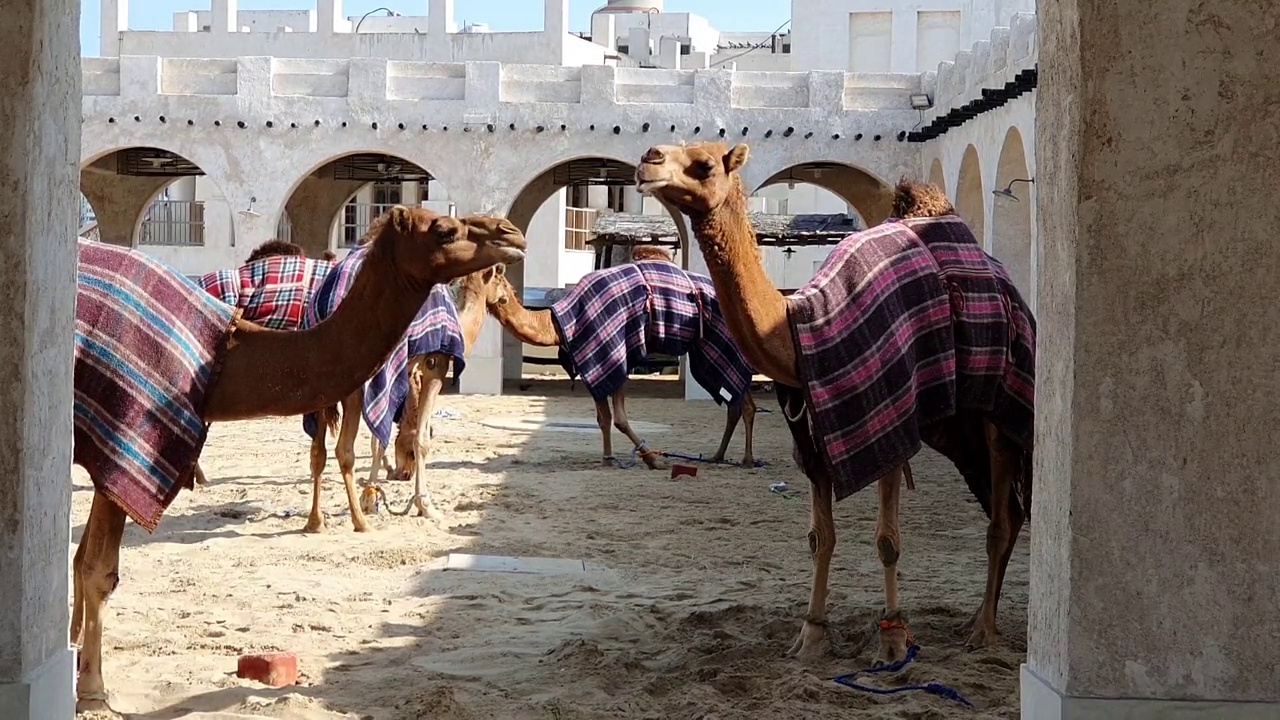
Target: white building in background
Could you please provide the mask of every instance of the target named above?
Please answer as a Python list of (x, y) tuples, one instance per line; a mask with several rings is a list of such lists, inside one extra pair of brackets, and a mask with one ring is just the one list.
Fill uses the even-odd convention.
[[(651, 144), (709, 139), (750, 143), (753, 155), (743, 175), (755, 209), (780, 213), (847, 213), (877, 223), (886, 213), (885, 191), (900, 175), (926, 176), (944, 185), (987, 244), (1006, 260), (1029, 294), (1034, 261), (1033, 183), (1013, 185), (1014, 196), (992, 194), (1012, 181), (1033, 179), (1033, 93), (966, 116), (944, 135), (918, 136), (934, 119), (969, 103), (1035, 65), (1033, 0), (884, 0), (793, 0), (790, 26), (753, 33), (721, 33), (703, 16), (664, 10), (662, 1), (613, 0), (592, 15), (589, 32), (569, 33), (567, 0), (544, 0), (544, 27), (533, 31), (493, 33), (479, 20), (459, 29), (451, 0), (428, 0), (426, 16), (343, 14), (340, 0), (319, 0), (316, 10), (238, 10), (235, 0), (214, 0), (211, 9), (174, 13), (173, 31), (129, 31), (126, 0), (103, 0), (102, 57), (84, 59), (83, 191), (96, 214), (81, 233), (141, 247), (191, 274), (240, 263), (253, 247), (270, 237), (287, 236), (313, 253), (345, 250), (380, 211), (393, 204), (425, 204), (443, 212), (504, 212), (526, 230), (532, 252), (511, 276), (528, 294), (572, 284), (593, 267), (594, 254), (584, 245), (597, 212), (666, 212), (631, 188), (632, 165)], [(499, 331), (488, 326), (462, 380), (468, 390), (499, 392), (504, 350)], [(828, 250), (765, 251), (766, 268), (778, 286), (791, 289), (807, 281)], [(507, 375), (519, 374), (521, 347), (506, 343)], [(678, 258), (694, 270), (703, 266), (696, 248)]]

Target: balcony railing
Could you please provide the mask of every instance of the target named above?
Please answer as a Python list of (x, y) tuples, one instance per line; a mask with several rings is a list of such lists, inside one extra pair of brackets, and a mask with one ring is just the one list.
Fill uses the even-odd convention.
[(599, 209), (587, 208), (565, 207), (565, 232), (564, 245), (565, 249), (586, 251), (590, 248), (587, 243), (590, 238), (592, 228), (599, 213)]
[(204, 201), (167, 200), (156, 200), (148, 209), (141, 226), (139, 245), (174, 246), (202, 246), (204, 242)]
[(393, 204), (365, 203), (350, 202), (343, 207), (342, 232), (342, 245), (349, 248), (354, 247), (368, 229), (373, 220), (390, 209)]

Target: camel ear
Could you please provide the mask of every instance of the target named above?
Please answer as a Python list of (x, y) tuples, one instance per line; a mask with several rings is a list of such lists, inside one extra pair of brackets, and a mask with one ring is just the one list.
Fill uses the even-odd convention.
[(503, 264), (498, 264), (494, 266), (497, 276), (501, 277), (505, 277), (505, 270), (506, 266)]
[(749, 147), (744, 142), (736, 145), (724, 156), (723, 160), (726, 173), (731, 173), (740, 169), (745, 163), (749, 155)]
[(410, 209), (404, 206), (396, 205), (391, 208), (387, 213), (390, 224), (399, 232), (403, 234), (409, 234), (413, 232), (414, 228), (414, 220), (413, 215)]

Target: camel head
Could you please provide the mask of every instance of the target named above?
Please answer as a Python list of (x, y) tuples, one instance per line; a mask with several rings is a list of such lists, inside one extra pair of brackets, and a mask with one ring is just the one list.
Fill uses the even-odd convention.
[(301, 246), (288, 241), (277, 239), (272, 239), (262, 243), (252, 251), (244, 263), (249, 264), (261, 259), (276, 256), (304, 256), (305, 252)]
[(674, 253), (670, 249), (657, 245), (637, 245), (632, 248), (631, 256), (632, 262), (647, 260), (656, 260), (660, 261), (673, 262)]
[(747, 160), (750, 148), (745, 144), (738, 144), (731, 148), (720, 142), (703, 142), (690, 145), (660, 145), (652, 147), (644, 153), (636, 172), (637, 190), (666, 201), (686, 214), (703, 216), (720, 207), (732, 192), (740, 188), (740, 180), (737, 173)]
[(491, 285), (491, 293), (486, 296), (486, 303), (489, 313), (501, 318), (501, 313), (506, 310), (509, 303), (520, 296), (503, 273), (496, 276)]
[(507, 299), (507, 292), (505, 288), (509, 288), (505, 276), (505, 265), (497, 264), (480, 271), (469, 275), (462, 279), (463, 292), (470, 293), (472, 297), (479, 297), (486, 307), (493, 305), (505, 303)]
[(526, 243), (523, 233), (506, 218), (472, 215), (457, 218), (438, 214), (424, 208), (394, 206), (375, 221), (366, 235), (378, 253), (388, 253), (395, 264), (410, 280), (428, 284), (443, 283), (498, 264), (503, 265), (523, 259)]

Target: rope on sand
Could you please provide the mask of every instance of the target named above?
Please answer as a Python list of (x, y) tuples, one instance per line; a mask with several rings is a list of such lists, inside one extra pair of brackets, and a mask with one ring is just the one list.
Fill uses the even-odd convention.
[(891, 688), (880, 688), (855, 682), (859, 676), (870, 674), (880, 674), (897, 672), (913, 661), (919, 651), (919, 644), (912, 643), (904, 659), (892, 664), (867, 669), (833, 678), (835, 682), (855, 690), (878, 695), (888, 695), (912, 691), (923, 691), (958, 703), (970, 708), (975, 706), (957, 690), (941, 683), (931, 682), (921, 685), (908, 685)]
[[(731, 465), (741, 465), (731, 461), (706, 458), (700, 453), (696, 456), (689, 455), (676, 452), (668, 452), (648, 450), (647, 439), (642, 438), (640, 445), (632, 449), (628, 459), (624, 461), (615, 460), (616, 467), (628, 469), (637, 465), (639, 456), (645, 454), (655, 454), (663, 457), (687, 460), (697, 462)], [(766, 463), (762, 460), (756, 459), (753, 467), (764, 467)]]

